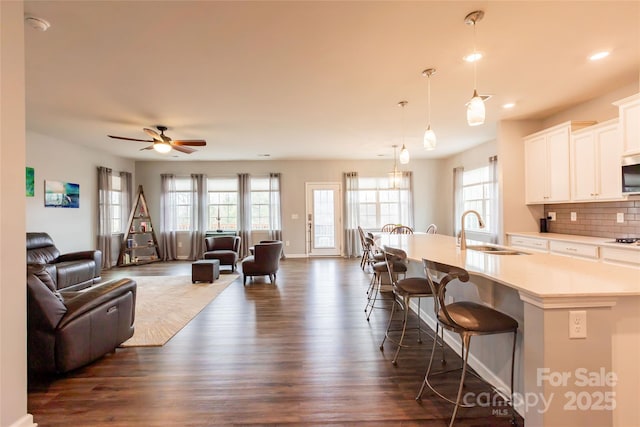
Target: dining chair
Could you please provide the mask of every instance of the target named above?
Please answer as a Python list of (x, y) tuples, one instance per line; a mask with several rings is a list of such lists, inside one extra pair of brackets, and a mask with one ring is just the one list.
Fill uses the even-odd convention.
[(427, 227), (426, 232), (428, 234), (437, 234), (437, 227), (436, 225), (432, 223)]
[(515, 353), (518, 322), (510, 316), (486, 305), (470, 301), (459, 300), (450, 304), (445, 304), (445, 294), (447, 286), (454, 281), (469, 282), (469, 273), (462, 268), (437, 262), (432, 260), (423, 259), (425, 274), (434, 297), (434, 309), (437, 323), (443, 328), (459, 334), (461, 339), (463, 364), (456, 400), (454, 401), (446, 397), (434, 388), (430, 381), (433, 359), (436, 347), (434, 342), (429, 363), (426, 374), (416, 399), (420, 400), (426, 386), (443, 399), (455, 405), (448, 427), (452, 427), (459, 407), (470, 407), (460, 403), (468, 362), (471, 336), (513, 333), (513, 342), (511, 358), (511, 370), (509, 402), (512, 412), (512, 422), (516, 422), (512, 404), (514, 376)]
[(390, 232), (398, 225), (396, 224), (386, 224), (381, 228), (381, 232)]
[(393, 228), (390, 233), (393, 234), (413, 234), (413, 230), (411, 227), (407, 226), (400, 225)]

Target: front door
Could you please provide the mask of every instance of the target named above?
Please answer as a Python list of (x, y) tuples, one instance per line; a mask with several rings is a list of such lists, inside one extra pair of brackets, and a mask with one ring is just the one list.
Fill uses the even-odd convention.
[(307, 245), (307, 254), (310, 256), (340, 256), (342, 252), (342, 214), (341, 183), (306, 183), (306, 205), (307, 231), (306, 235)]

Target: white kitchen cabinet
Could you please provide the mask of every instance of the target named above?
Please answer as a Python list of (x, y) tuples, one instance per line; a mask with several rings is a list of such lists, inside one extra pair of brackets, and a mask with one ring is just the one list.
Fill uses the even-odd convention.
[(627, 266), (631, 266), (640, 268), (640, 250), (635, 249), (615, 248), (607, 246), (600, 247), (601, 253), (601, 257), (602, 261), (615, 264), (619, 264)]
[(623, 143), (623, 154), (626, 155), (640, 154), (640, 93), (613, 103), (619, 108), (619, 113), (620, 125)]
[(618, 118), (576, 131), (572, 133), (570, 150), (571, 156), (571, 178), (572, 190), (571, 197), (573, 201), (622, 200), (620, 167), (622, 152), (622, 141), (619, 130)]
[(527, 204), (535, 204), (561, 202), (567, 202), (571, 200), (570, 181), (570, 132), (595, 124), (593, 121), (569, 121), (531, 135), (524, 138), (525, 150), (525, 196)]
[(550, 253), (555, 254), (567, 255), (569, 256), (597, 260), (599, 256), (599, 247), (594, 245), (563, 241), (559, 241), (551, 240), (549, 244)]
[(539, 238), (529, 237), (514, 235), (509, 235), (509, 246), (519, 248), (532, 250), (542, 252), (548, 252), (549, 242), (547, 239), (543, 239)]

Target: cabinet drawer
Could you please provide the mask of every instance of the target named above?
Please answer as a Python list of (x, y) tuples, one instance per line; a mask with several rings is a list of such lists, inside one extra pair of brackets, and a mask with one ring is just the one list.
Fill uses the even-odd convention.
[(640, 267), (640, 250), (628, 250), (615, 248), (605, 247), (601, 247), (601, 257), (603, 261), (617, 263), (628, 264)]
[(599, 255), (599, 250), (598, 246), (576, 243), (557, 241), (550, 241), (550, 248), (551, 252), (580, 257), (597, 259)]
[(529, 249), (533, 249), (546, 252), (548, 251), (548, 241), (544, 239), (533, 238), (529, 237), (515, 236), (510, 236), (510, 246), (520, 247)]

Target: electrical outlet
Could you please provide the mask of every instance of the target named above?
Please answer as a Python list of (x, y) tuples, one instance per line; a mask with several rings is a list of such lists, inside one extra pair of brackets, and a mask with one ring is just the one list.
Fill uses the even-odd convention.
[(624, 223), (624, 213), (622, 212), (618, 212), (616, 216), (616, 222), (619, 223)]
[(290, 246), (290, 241), (287, 240), (285, 243), (285, 246), (288, 246), (286, 247)]
[(178, 241), (180, 242), (177, 242), (177, 246), (178, 248), (182, 248), (182, 242)]
[(548, 212), (547, 216), (550, 220), (551, 221), (556, 221), (556, 212)]
[(587, 312), (583, 310), (578, 311), (569, 311), (569, 339), (579, 339), (587, 337)]
[(455, 300), (454, 296), (450, 295), (448, 295), (447, 298), (447, 305), (451, 304), (455, 302)]
[(575, 222), (576, 220), (577, 222), (577, 213), (575, 212), (571, 212), (570, 215), (570, 220)]

